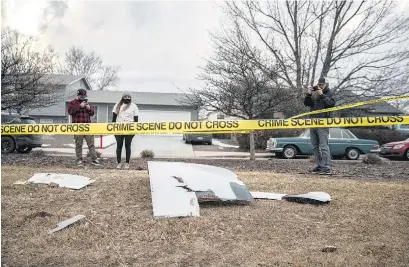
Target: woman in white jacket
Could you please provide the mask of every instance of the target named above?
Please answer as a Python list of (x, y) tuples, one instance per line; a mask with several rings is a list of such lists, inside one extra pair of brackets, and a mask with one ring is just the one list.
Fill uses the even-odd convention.
[[(139, 111), (137, 105), (132, 102), (132, 97), (130, 92), (125, 91), (122, 96), (121, 100), (114, 106), (113, 111), (113, 117), (112, 122), (138, 122)], [(134, 135), (115, 135), (117, 143), (116, 155), (117, 157), (117, 169), (121, 169), (122, 166), (121, 161), (122, 148), (125, 140), (126, 160), (124, 169), (129, 169), (129, 165), (131, 153), (131, 145)]]

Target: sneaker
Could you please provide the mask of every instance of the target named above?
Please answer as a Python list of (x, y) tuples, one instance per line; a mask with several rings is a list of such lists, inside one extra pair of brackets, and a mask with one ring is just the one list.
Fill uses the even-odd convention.
[(329, 169), (323, 169), (319, 172), (318, 173), (318, 174), (323, 175), (330, 175), (331, 174), (331, 170)]
[(78, 160), (76, 164), (78, 167), (83, 167), (84, 166), (82, 160)]
[(122, 168), (122, 164), (120, 163), (118, 163), (116, 169), (121, 169)]
[(319, 167), (315, 167), (315, 168), (310, 171), (310, 172), (315, 174), (320, 172), (322, 169)]
[(99, 160), (97, 159), (94, 160), (90, 163), (95, 166), (99, 166), (100, 164)]
[(125, 164), (124, 168), (127, 169), (131, 168), (130, 167), (129, 163), (125, 163)]

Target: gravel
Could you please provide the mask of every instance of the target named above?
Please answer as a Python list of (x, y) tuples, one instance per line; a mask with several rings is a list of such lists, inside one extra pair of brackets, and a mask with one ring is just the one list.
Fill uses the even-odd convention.
[[(204, 164), (227, 168), (234, 171), (247, 172), (260, 172), (265, 171), (279, 173), (309, 174), (308, 170), (314, 167), (311, 161), (304, 159), (287, 160), (274, 158), (252, 161), (245, 159), (154, 159), (158, 161), (184, 162)], [(334, 161), (331, 178), (365, 179), (374, 180), (384, 179), (387, 180), (397, 180), (395, 179), (409, 180), (409, 162), (405, 161), (384, 161), (378, 164), (365, 164), (361, 161)], [(58, 166), (71, 168), (75, 168), (75, 157), (59, 156), (47, 156), (41, 151), (26, 154), (1, 154), (2, 165), (15, 165), (44, 166)], [(131, 169), (142, 170), (147, 170), (147, 160), (143, 159), (131, 159)], [(97, 167), (89, 166), (93, 168), (112, 169), (116, 167), (116, 160), (113, 158), (103, 158), (102, 165)], [(85, 160), (84, 160), (87, 167), (89, 160)]]

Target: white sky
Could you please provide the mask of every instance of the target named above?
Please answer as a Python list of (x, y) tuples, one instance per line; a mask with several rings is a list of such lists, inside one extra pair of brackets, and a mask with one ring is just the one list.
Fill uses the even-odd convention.
[[(67, 5), (41, 0), (4, 0), (2, 4), (2, 22), (23, 33), (33, 35), (38, 35), (42, 44), (51, 46), (62, 55), (73, 45), (80, 45), (86, 50), (92, 50), (98, 53), (107, 64), (122, 65), (118, 90), (174, 92), (178, 91), (173, 84), (183, 88), (199, 85), (195, 78), (198, 73), (197, 67), (203, 63), (202, 58), (206, 58), (211, 53), (208, 31), (218, 27), (220, 15), (220, 10), (214, 2), (208, 1), (66, 1)], [(43, 25), (47, 25), (46, 29), (41, 30)], [(49, 11), (48, 15), (44, 15), (45, 11)]]
[[(195, 78), (198, 73), (198, 66), (203, 64), (202, 58), (207, 58), (211, 52), (208, 31), (217, 29), (222, 18), (220, 8), (212, 1), (88, 1), (70, 0), (65, 3), (42, 0), (2, 0), (2, 24), (12, 27), (25, 34), (38, 35), (43, 46), (50, 45), (63, 56), (70, 46), (81, 45), (85, 50), (97, 52), (107, 64), (122, 65), (118, 90), (174, 92), (178, 91), (173, 84), (185, 89), (189, 86), (198, 86), (199, 82)], [(409, 0), (401, 0), (398, 4), (404, 10), (409, 10)]]

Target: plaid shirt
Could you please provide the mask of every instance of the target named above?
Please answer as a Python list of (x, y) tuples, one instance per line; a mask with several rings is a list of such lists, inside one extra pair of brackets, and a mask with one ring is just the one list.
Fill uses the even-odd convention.
[(80, 107), (81, 101), (76, 98), (77, 99), (74, 99), (68, 103), (68, 114), (71, 115), (72, 121), (72, 123), (91, 123), (91, 119), (90, 117), (94, 115), (94, 110), (91, 105), (89, 110), (85, 107)]

